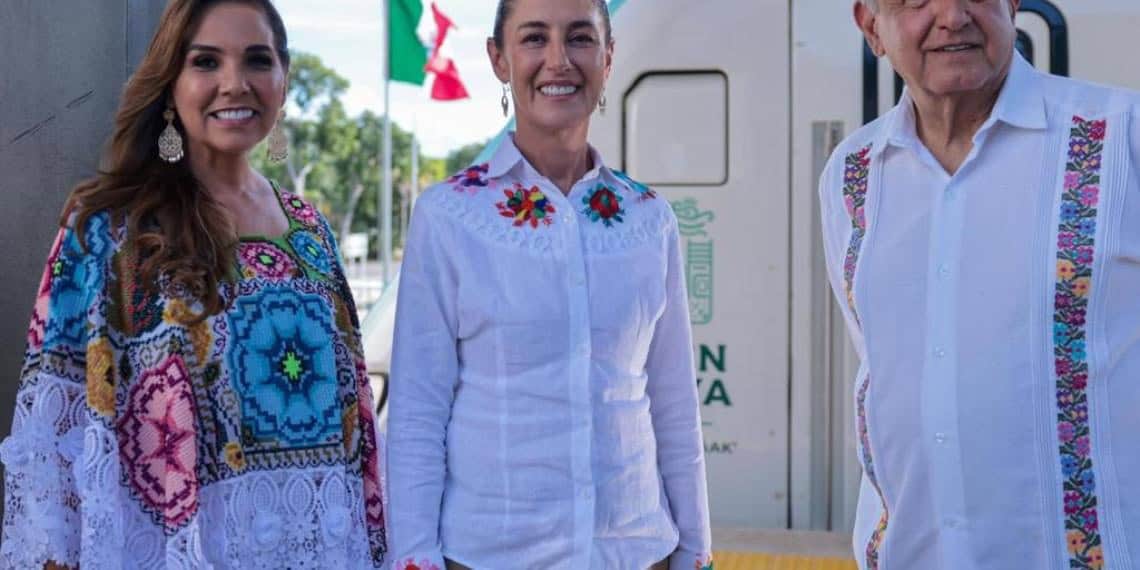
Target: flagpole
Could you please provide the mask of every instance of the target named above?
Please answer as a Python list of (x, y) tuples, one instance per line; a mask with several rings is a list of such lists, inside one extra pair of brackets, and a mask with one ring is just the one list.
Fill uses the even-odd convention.
[(391, 42), (391, 29), (389, 0), (384, 0), (384, 18), (386, 30), (385, 38), (384, 89), (384, 100), (383, 185), (380, 192), (379, 202), (380, 241), (382, 264), (382, 284), (386, 287), (390, 279), (392, 256), (392, 230), (391, 226), (392, 194), (393, 183), (392, 178), (392, 141), (390, 96), (391, 56), (390, 52)]
[(412, 145), (412, 163), (411, 167), (412, 179), (406, 206), (407, 210), (406, 222), (403, 237), (404, 242), (406, 245), (406, 231), (407, 227), (410, 223), (413, 205), (419, 191), (419, 147), (417, 135), (413, 130)]

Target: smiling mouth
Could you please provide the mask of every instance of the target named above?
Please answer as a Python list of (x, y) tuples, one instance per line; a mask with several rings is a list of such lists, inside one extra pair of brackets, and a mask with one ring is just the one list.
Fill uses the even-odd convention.
[(957, 53), (976, 49), (980, 48), (981, 45), (969, 43), (963, 43), (961, 44), (955, 44), (946, 46), (933, 50), (934, 52), (949, 53)]
[(579, 91), (579, 87), (571, 85), (547, 85), (539, 88), (539, 90), (542, 94), (551, 97), (556, 97), (572, 95)]
[(239, 108), (235, 109), (224, 109), (210, 113), (210, 116), (219, 119), (227, 121), (236, 121), (245, 120), (253, 117), (257, 113), (253, 110), (248, 108)]

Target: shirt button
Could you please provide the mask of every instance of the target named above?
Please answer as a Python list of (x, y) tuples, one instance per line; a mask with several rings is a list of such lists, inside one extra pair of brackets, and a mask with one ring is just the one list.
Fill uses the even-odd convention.
[(946, 434), (945, 434), (941, 432), (935, 434), (934, 438), (937, 443), (940, 444), (946, 443), (945, 442), (947, 438)]
[(938, 275), (942, 278), (949, 276), (950, 272), (950, 267), (946, 264), (941, 264), (938, 269)]
[(933, 352), (934, 356), (938, 358), (942, 358), (946, 356), (946, 352), (943, 348), (939, 347), (940, 348), (935, 348)]
[(573, 218), (570, 214), (564, 214), (562, 220), (566, 223), (571, 223)]

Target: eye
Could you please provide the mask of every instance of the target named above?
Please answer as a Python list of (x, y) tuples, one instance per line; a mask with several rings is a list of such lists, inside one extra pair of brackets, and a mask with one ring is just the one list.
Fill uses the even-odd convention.
[(247, 58), (247, 62), (253, 67), (265, 69), (274, 67), (274, 59), (267, 54), (262, 53), (260, 54), (255, 54), (251, 55)]
[(585, 34), (580, 34), (571, 37), (570, 42), (574, 44), (585, 45), (591, 45), (594, 43), (594, 39), (591, 35)]
[(218, 61), (213, 55), (199, 55), (194, 57), (191, 61), (193, 67), (204, 70), (212, 70), (218, 68)]
[(532, 33), (524, 36), (522, 40), (522, 44), (542, 44), (545, 40), (545, 36), (539, 33)]

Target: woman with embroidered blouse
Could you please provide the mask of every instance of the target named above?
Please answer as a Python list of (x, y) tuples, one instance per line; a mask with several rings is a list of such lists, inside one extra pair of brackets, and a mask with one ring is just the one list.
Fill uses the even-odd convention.
[(417, 202), (402, 269), (394, 346), (388, 437), (393, 559), (397, 569), (698, 569), (711, 567), (709, 516), (690, 326), (676, 219), (667, 202), (647, 187), (608, 167), (586, 141), (592, 111), (605, 106), (604, 85), (610, 72), (614, 45), (605, 0), (501, 0), (488, 52), (495, 73), (504, 85), (504, 113), (512, 90), (518, 126), (487, 163), (474, 166), (427, 191)]
[(378, 448), (355, 310), (329, 225), (309, 203), (278, 189), (250, 167), (247, 154), (269, 134), (269, 157), (282, 160), (287, 149), (279, 117), (285, 101), (289, 55), (283, 22), (269, 0), (171, 0), (141, 66), (125, 87), (103, 171), (77, 187), (68, 201), (35, 304), (11, 436), (0, 447), (6, 470), (5, 506), (0, 568), (250, 569), (255, 568), (383, 568), (386, 548)]

